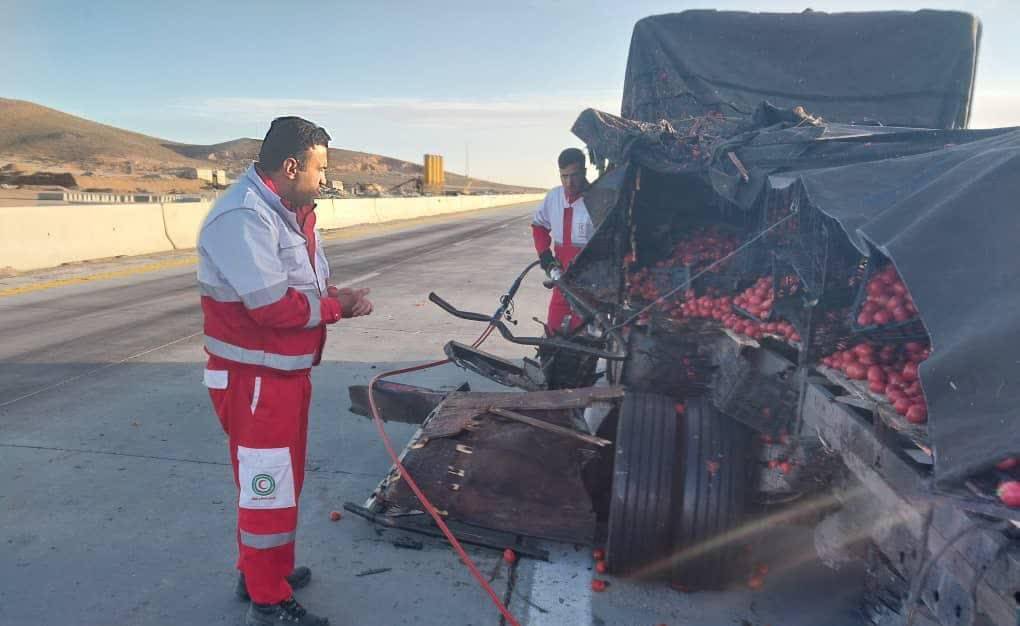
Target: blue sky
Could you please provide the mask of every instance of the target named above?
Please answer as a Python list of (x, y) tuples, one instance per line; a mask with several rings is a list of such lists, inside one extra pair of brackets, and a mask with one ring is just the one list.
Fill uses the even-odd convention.
[(580, 144), (568, 131), (578, 112), (590, 106), (618, 113), (631, 30), (637, 20), (648, 15), (698, 8), (797, 12), (808, 6), (821, 11), (933, 8), (967, 10), (982, 18), (984, 29), (972, 127), (1020, 125), (1020, 2), (1014, 0), (941, 1), (760, 1), (669, 2), (645, 0), (535, 2), (439, 1), (309, 2), (299, 1), (193, 2), (0, 0), (0, 60), (0, 96), (29, 100), (104, 123), (183, 142), (214, 143), (243, 136), (262, 137), (272, 116), (292, 113), (308, 117), (329, 129), (335, 146), (389, 155), (418, 162), (426, 152), (445, 154), (447, 169), (463, 171), (468, 146), (471, 176), (543, 186), (556, 184), (555, 154), (564, 146)]

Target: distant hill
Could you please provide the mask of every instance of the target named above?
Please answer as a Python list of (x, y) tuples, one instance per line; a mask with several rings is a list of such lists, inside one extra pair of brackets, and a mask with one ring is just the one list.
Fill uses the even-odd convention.
[(79, 164), (86, 168), (113, 162), (135, 161), (139, 166), (163, 164), (194, 167), (196, 163), (177, 152), (166, 147), (167, 141), (94, 122), (29, 102), (0, 98), (0, 156), (12, 159), (30, 160), (55, 164)]
[[(247, 164), (256, 159), (261, 147), (261, 140), (248, 138), (244, 138), (207, 146), (166, 143), (166, 147), (190, 159), (218, 162), (234, 165)], [(372, 154), (335, 148), (330, 147), (329, 152), (330, 170), (341, 171), (366, 171), (370, 170), (400, 172), (410, 175), (421, 173), (423, 169), (421, 165), (393, 158)]]
[[(42, 169), (64, 170), (114, 186), (125, 176), (146, 178), (149, 182), (140, 182), (132, 178), (125, 186), (136, 188), (156, 186), (151, 182), (154, 177), (166, 178), (182, 168), (202, 168), (225, 169), (234, 178), (257, 157), (262, 140), (245, 138), (209, 145), (192, 145), (158, 138), (98, 123), (30, 102), (0, 98), (0, 165), (9, 162)], [(328, 178), (343, 180), (345, 184), (374, 183), (389, 188), (422, 173), (422, 165), (380, 155), (330, 147)], [(522, 191), (528, 188), (472, 179), (470, 190)], [(460, 189), (468, 182), (463, 176), (447, 172), (447, 188)]]

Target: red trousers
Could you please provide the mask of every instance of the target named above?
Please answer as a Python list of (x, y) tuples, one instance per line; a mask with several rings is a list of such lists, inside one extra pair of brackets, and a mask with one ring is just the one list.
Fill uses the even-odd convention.
[(252, 370), (240, 369), (206, 370), (206, 381), (215, 411), (229, 440), (230, 455), (239, 496), (238, 501), (237, 536), (239, 552), (237, 567), (244, 575), (250, 597), (257, 604), (276, 604), (291, 597), (292, 590), (285, 577), (294, 569), (299, 497), (303, 483), (307, 437), (308, 411), (311, 395), (311, 382), (308, 373), (287, 376), (256, 375)]
[(547, 323), (550, 332), (556, 334), (560, 333), (564, 319), (569, 315), (573, 316), (570, 323), (568, 332), (576, 330), (581, 325), (582, 317), (579, 313), (573, 312), (566, 298), (558, 288), (554, 288), (549, 303)]

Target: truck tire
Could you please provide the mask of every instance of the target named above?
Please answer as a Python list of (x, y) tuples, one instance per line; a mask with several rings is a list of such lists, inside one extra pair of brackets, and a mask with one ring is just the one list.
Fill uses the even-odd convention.
[(668, 561), (674, 532), (672, 520), (675, 508), (673, 497), (678, 478), (679, 427), (674, 400), (666, 396), (648, 393), (627, 392), (620, 409), (615, 442), (612, 489), (609, 512), (606, 552), (608, 569), (614, 574), (648, 579), (668, 576), (670, 572)]
[(672, 581), (675, 587), (689, 589), (719, 589), (748, 572), (742, 549), (745, 542), (731, 533), (746, 522), (756, 466), (752, 455), (753, 431), (735, 420), (717, 411), (706, 397), (691, 398), (687, 404), (683, 420), (682, 447), (677, 457), (683, 459), (680, 479), (675, 496), (677, 506), (674, 523)]

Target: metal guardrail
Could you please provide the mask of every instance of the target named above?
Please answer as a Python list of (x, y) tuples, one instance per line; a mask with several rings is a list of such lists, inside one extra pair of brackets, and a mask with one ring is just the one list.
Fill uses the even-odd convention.
[(213, 198), (203, 196), (199, 194), (167, 194), (163, 195), (149, 194), (125, 194), (97, 192), (49, 191), (37, 193), (37, 200), (65, 202), (71, 204), (112, 204), (145, 203), (199, 202)]

